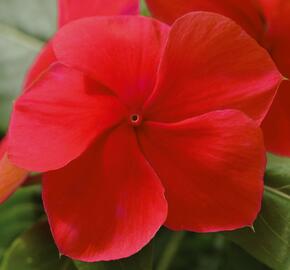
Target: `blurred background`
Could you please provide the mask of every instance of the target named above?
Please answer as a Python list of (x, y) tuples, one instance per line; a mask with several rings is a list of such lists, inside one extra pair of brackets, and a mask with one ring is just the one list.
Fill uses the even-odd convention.
[(13, 101), (21, 89), (24, 77), (29, 67), (40, 50), (47, 40), (55, 33), (57, 20), (56, 1), (46, 0), (26, 0), (22, 1), (8, 0), (0, 0), (0, 118), (0, 131), (2, 134), (6, 131), (12, 104)]
[[(252, 230), (249, 228), (231, 233), (207, 234), (200, 234), (180, 232), (172, 232), (163, 228), (149, 246), (144, 249), (132, 258), (111, 263), (85, 264), (74, 262), (60, 255), (53, 242), (42, 206), (41, 195), (40, 176), (32, 175), (26, 184), (6, 202), (0, 206), (0, 270), (84, 270), (97, 269), (104, 270), (109, 269), (148, 270), (152, 269), (163, 270), (263, 270), (271, 269), (280, 270), (290, 269), (290, 201), (289, 192), (281, 187), (289, 186), (290, 178), (290, 161), (269, 155), (271, 162), (266, 175), (266, 184), (270, 187), (266, 191), (262, 212)], [(56, 1), (50, 0), (0, 0), (0, 138), (6, 133), (13, 101), (21, 91), (24, 77), (34, 58), (49, 38), (53, 36), (56, 29), (57, 14), (56, 9)], [(143, 2), (142, 11), (143, 15), (149, 14)]]

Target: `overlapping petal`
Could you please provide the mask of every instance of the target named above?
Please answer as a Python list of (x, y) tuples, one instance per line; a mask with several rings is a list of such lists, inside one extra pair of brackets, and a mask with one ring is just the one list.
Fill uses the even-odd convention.
[(234, 20), (240, 25), (251, 35), (259, 41), (263, 36), (265, 26), (264, 23), (259, 6), (255, 0), (249, 0), (245, 1), (241, 0), (169, 0), (146, 0), (148, 4), (149, 8), (153, 15), (155, 17), (163, 21), (171, 24), (172, 23), (181, 16), (193, 11), (205, 11), (217, 13), (221, 14)]
[[(110, 0), (105, 3), (101, 0), (86, 0), (82, 1), (76, 0), (58, 0), (59, 26), (60, 27), (74, 20), (86, 17), (96, 16), (123, 15), (135, 15), (139, 14), (139, 0)], [(41, 73), (47, 69), (55, 60), (54, 54), (50, 41), (42, 50), (35, 60), (35, 62), (30, 69), (25, 80), (24, 88), (30, 87), (28, 86), (39, 77)]]
[(104, 3), (104, 0), (58, 0), (59, 6), (59, 25), (60, 27), (69, 22), (77, 19), (85, 17), (98, 16), (126, 15), (135, 15), (139, 14), (139, 0), (106, 0)]
[(158, 80), (155, 90), (146, 105), (148, 112), (146, 117), (157, 121), (174, 122), (214, 110), (223, 109), (237, 109), (242, 111), (259, 123), (263, 120), (272, 102), (282, 78), (271, 58), (265, 50), (258, 45), (256, 41), (251, 38), (233, 21), (220, 15), (206, 12), (194, 12), (179, 19), (172, 27), (159, 71)]
[(36, 58), (33, 64), (29, 70), (26, 76), (24, 84), (24, 89), (28, 89), (41, 75), (44, 72), (48, 69), (50, 65), (57, 61), (56, 60), (52, 46), (51, 42), (47, 43), (42, 50)]
[(100, 139), (79, 158), (62, 169), (45, 174), (43, 185), (43, 197), (46, 211), (48, 215), (54, 238), (61, 253), (73, 258), (86, 261), (111, 260), (129, 256), (141, 249), (154, 235), (166, 219), (167, 211), (167, 203), (164, 196), (164, 191), (159, 179), (139, 150), (134, 132), (127, 124), (117, 127), (111, 134)]
[[(290, 59), (289, 55), (290, 39), (289, 31), (290, 27), (290, 1), (274, 0), (259, 0), (263, 10), (267, 23), (267, 29), (265, 41), (265, 46), (269, 51), (276, 63), (281, 73), (286, 77), (290, 78)], [(277, 154), (290, 156), (290, 152), (290, 107), (290, 82), (285, 80), (282, 84), (278, 92), (278, 94), (274, 102), (268, 115), (263, 123), (263, 127), (266, 145), (268, 150)]]
[(168, 202), (168, 216), (166, 224), (169, 228), (179, 230), (184, 229), (199, 232), (207, 232), (236, 229), (240, 227), (252, 225), (260, 209), (263, 190), (263, 177), (265, 166), (265, 150), (261, 131), (254, 122), (239, 111), (225, 110), (210, 113), (180, 122), (167, 124), (154, 122), (146, 122), (138, 132), (139, 143), (145, 156), (160, 178), (165, 188), (165, 195)]
[(64, 67), (60, 64), (55, 64), (30, 89), (19, 98), (15, 105), (9, 132), (9, 140), (8, 151), (10, 160), (19, 166), (34, 171), (45, 171), (55, 169), (62, 167), (72, 160), (79, 156), (95, 138), (105, 130), (113, 126), (124, 117), (124, 108), (119, 102), (116, 97), (110, 94), (106, 89), (89, 78), (82, 73), (73, 69)]
[(135, 110), (140, 107), (143, 102), (149, 95), (154, 87), (158, 65), (167, 37), (169, 27), (155, 20), (143, 17), (133, 16), (121, 16), (117, 17), (88, 18), (71, 23), (61, 29), (54, 39), (54, 47), (56, 55), (59, 61), (64, 64), (71, 67), (77, 68), (88, 73), (98, 81), (102, 83), (116, 93), (124, 104), (130, 109)]

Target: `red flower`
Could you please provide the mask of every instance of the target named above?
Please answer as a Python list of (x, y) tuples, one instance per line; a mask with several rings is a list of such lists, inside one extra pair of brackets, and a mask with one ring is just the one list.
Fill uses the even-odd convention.
[[(206, 11), (215, 12), (231, 18), (239, 24), (263, 46), (268, 50), (280, 70), (285, 77), (290, 77), (290, 59), (289, 55), (290, 39), (289, 28), (290, 30), (290, 1), (280, 0), (248, 0), (244, 1), (240, 0), (169, 0), (147, 0), (148, 4), (153, 15), (158, 18), (168, 23), (172, 23), (177, 18), (191, 11)], [(277, 154), (290, 156), (290, 81), (284, 81), (280, 88), (269, 113), (262, 125), (267, 150)]]
[[(105, 15), (117, 15), (128, 14), (137, 15), (139, 12), (139, 0), (106, 0), (105, 5), (103, 0), (58, 0), (59, 12), (59, 27), (61, 27), (65, 24), (73, 20), (85, 17)], [(0, 202), (2, 202), (24, 181), (25, 177), (23, 169), (14, 167), (13, 173), (12, 170), (13, 166), (6, 157), (0, 164), (1, 168), (0, 173)], [(43, 49), (32, 66), (27, 75), (24, 84), (24, 90), (28, 88), (34, 81), (38, 79), (42, 72), (43, 72), (56, 60), (50, 41)], [(0, 161), (6, 152), (6, 143), (0, 141)], [(1, 179), (6, 179), (6, 178), (10, 180), (6, 182)]]
[(267, 53), (232, 21), (222, 16), (208, 13), (193, 13), (177, 21), (171, 28), (157, 21), (142, 17), (115, 17), (89, 18), (72, 22), (61, 29), (51, 44), (56, 60), (15, 104), (9, 135), (9, 157), (12, 162), (26, 169), (45, 172), (43, 183), (43, 200), (53, 234), (61, 253), (73, 258), (87, 261), (110, 260), (129, 256), (143, 247), (164, 223), (171, 229), (209, 232), (234, 229), (252, 224), (260, 208), (263, 189), (263, 177), (265, 166), (265, 151), (259, 125), (266, 114), (281, 80), (281, 76)]

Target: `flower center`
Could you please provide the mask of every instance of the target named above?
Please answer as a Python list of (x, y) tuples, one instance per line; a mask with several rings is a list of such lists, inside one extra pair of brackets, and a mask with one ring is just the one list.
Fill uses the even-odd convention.
[(133, 114), (131, 115), (130, 116), (130, 121), (133, 126), (138, 126), (140, 125), (142, 121), (142, 117), (138, 114)]

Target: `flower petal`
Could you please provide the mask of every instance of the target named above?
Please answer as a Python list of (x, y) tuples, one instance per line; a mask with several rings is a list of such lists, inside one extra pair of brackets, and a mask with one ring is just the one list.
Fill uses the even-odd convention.
[[(290, 78), (290, 59), (289, 55), (290, 37), (289, 33), (290, 25), (290, 1), (274, 0), (259, 0), (263, 8), (263, 11), (267, 21), (266, 46), (281, 72), (284, 76)], [(290, 156), (290, 81), (284, 81), (280, 88), (269, 113), (263, 123), (263, 128), (266, 146), (268, 150), (274, 153), (282, 155)]]
[(16, 166), (11, 163), (6, 154), (3, 155), (5, 156), (0, 157), (0, 203), (1, 203), (7, 199), (23, 182), (28, 174), (28, 172), (27, 171)]
[(280, 0), (258, 0), (261, 2), (267, 22), (267, 32), (266, 34), (267, 38), (267, 42), (266, 46), (276, 63), (278, 67), (284, 76), (290, 78), (290, 59), (289, 55), (290, 37), (289, 31), (290, 27), (290, 1)]
[(101, 139), (79, 158), (64, 168), (56, 171), (45, 174), (43, 184), (43, 196), (45, 207), (56, 243), (61, 253), (75, 259), (86, 261), (112, 260), (129, 256), (138, 251), (151, 240), (166, 218), (167, 212), (167, 205), (164, 195), (164, 191), (159, 179), (143, 156), (138, 147), (134, 132), (127, 126), (121, 125), (109, 135)]
[(263, 134), (264, 132), (265, 143), (267, 150), (274, 153), (279, 155), (290, 156), (290, 94), (290, 82), (283, 82), (274, 101), (268, 114), (262, 124)]
[(261, 11), (256, 1), (252, 0), (243, 1), (239, 0), (169, 0), (146, 0), (148, 4), (150, 10), (153, 16), (163, 21), (171, 24), (172, 23), (181, 16), (193, 11), (205, 11), (217, 13), (221, 14), (234, 20), (240, 25), (251, 35), (255, 38), (259, 40), (264, 32), (264, 24), (263, 19), (261, 15)]
[(100, 16), (125, 15), (135, 15), (139, 14), (139, 0), (106, 0), (106, 3), (102, 0), (58, 0), (59, 8), (59, 27), (60, 27), (69, 22), (77, 19), (85, 17)]
[(282, 77), (267, 52), (262, 48), (237, 25), (229, 19), (220, 15), (206, 12), (196, 12), (184, 16), (175, 23), (170, 33), (168, 42), (160, 68), (157, 86), (147, 104), (149, 112), (147, 114), (150, 119), (163, 122), (174, 122), (179, 121), (214, 110), (225, 109), (239, 109), (258, 122), (262, 121), (270, 106)]
[(44, 72), (48, 69), (50, 65), (54, 63), (56, 60), (51, 42), (47, 43), (49, 44), (46, 44), (35, 60), (35, 61), (29, 70), (26, 76), (24, 84), (24, 89), (26, 89), (30, 87), (32, 83), (34, 83), (41, 75)]
[(18, 166), (33, 171), (44, 171), (56, 169), (64, 166), (69, 162), (77, 157), (85, 150), (95, 137), (114, 125), (124, 117), (124, 108), (114, 96), (107, 94), (105, 89), (87, 77), (81, 72), (57, 64), (54, 65), (16, 102), (10, 125), (8, 147), (9, 159)]
[(94, 78), (116, 93), (124, 104), (133, 110), (138, 109), (152, 91), (155, 84), (156, 75), (161, 53), (166, 41), (168, 30), (168, 26), (148, 18), (135, 16), (120, 16), (118, 17), (109, 17), (89, 18), (70, 23), (59, 31), (54, 41), (54, 47), (57, 58), (65, 65), (73, 67), (87, 72)]
[(254, 122), (239, 111), (226, 110), (217, 111), (176, 123), (168, 124), (153, 122), (147, 122), (138, 134), (139, 142), (145, 156), (160, 178), (165, 188), (165, 193), (168, 203), (168, 218), (166, 224), (169, 228), (180, 230), (184, 229), (199, 232), (209, 232), (234, 229), (252, 225), (260, 209), (263, 191), (263, 178), (265, 166), (265, 150), (261, 131)]

